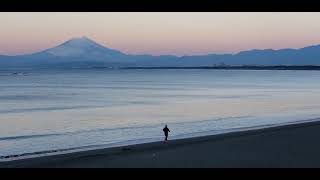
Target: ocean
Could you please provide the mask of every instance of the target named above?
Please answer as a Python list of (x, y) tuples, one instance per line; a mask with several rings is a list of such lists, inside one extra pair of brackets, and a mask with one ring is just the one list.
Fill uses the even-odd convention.
[(157, 141), (162, 141), (164, 137), (162, 129), (166, 123), (170, 129), (169, 140), (183, 138), (215, 134), (310, 121), (316, 121), (320, 116), (320, 71), (268, 70), (241, 70), (169, 69), (76, 69), (61, 70), (45, 69), (39, 70), (26, 69), (22, 70), (0, 70), (0, 160), (12, 156), (39, 154), (54, 151), (82, 150), (88, 148), (96, 148), (109, 147)]

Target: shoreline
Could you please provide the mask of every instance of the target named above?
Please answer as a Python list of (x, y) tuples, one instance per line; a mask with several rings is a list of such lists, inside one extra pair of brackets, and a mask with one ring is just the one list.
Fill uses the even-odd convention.
[[(310, 122), (305, 122), (278, 126), (260, 129), (256, 129), (237, 132), (231, 132), (222, 134), (194, 137), (182, 139), (170, 140), (166, 143), (162, 142), (155, 142), (131, 145), (116, 147), (97, 149), (53, 155), (10, 161), (4, 162), (0, 162), (0, 168), (21, 167), (68, 167), (69, 163), (71, 168), (74, 164), (77, 167), (82, 167), (93, 159), (95, 160), (100, 157), (116, 159), (112, 161), (117, 161), (117, 158), (122, 159), (123, 156), (134, 156), (138, 154), (144, 155), (149, 152), (164, 152), (176, 149), (186, 148), (194, 146), (197, 147), (204, 144), (211, 144), (215, 147), (215, 144), (228, 144), (227, 141), (231, 141), (235, 139), (249, 139), (247, 143), (250, 147), (250, 137), (259, 136), (265, 136), (268, 134), (272, 134), (283, 133), (283, 132), (300, 130), (311, 128), (320, 129), (320, 121), (312, 121)], [(120, 164), (113, 166), (111, 162), (110, 167), (125, 167), (132, 163)], [(101, 164), (96, 164), (97, 166), (93, 163), (91, 167), (100, 167)], [(150, 160), (146, 160), (145, 164), (148, 164)], [(195, 168), (201, 165), (194, 164)], [(303, 136), (301, 133), (295, 135)], [(78, 163), (74, 161), (80, 161), (83, 163)], [(182, 168), (186, 165), (180, 164)], [(197, 156), (198, 152), (193, 155)], [(317, 146), (316, 141), (314, 146)], [(166, 165), (162, 166), (159, 167), (166, 167)], [(308, 137), (307, 139), (304, 141), (308, 141)], [(319, 162), (319, 168), (320, 166), (320, 160)], [(141, 167), (138, 164), (137, 167)]]
[[(142, 139), (138, 140), (131, 140), (120, 142), (115, 142), (108, 144), (102, 144), (83, 146), (73, 147), (62, 149), (50, 149), (42, 151), (29, 152), (18, 154), (13, 154), (0, 156), (0, 166), (2, 162), (8, 162), (24, 160), (47, 157), (49, 156), (66, 155), (72, 153), (77, 153), (96, 150), (100, 150), (114, 148), (119, 148), (128, 146), (132, 146), (153, 143), (158, 143), (163, 142), (161, 138), (154, 139), (152, 138), (147, 138), (143, 140)], [(193, 133), (174, 136), (169, 137), (170, 141), (185, 140), (196, 138), (206, 137), (213, 136), (224, 135), (232, 133), (237, 133), (249, 131), (266, 129), (270, 128), (279, 127), (290, 125), (302, 124), (307, 123), (316, 122), (320, 122), (320, 118), (313, 118), (309, 119), (303, 120), (298, 120), (289, 122), (273, 124), (269, 124), (253, 126), (249, 127), (243, 127), (227, 129), (216, 131), (218, 130), (213, 130), (201, 132), (197, 132)]]

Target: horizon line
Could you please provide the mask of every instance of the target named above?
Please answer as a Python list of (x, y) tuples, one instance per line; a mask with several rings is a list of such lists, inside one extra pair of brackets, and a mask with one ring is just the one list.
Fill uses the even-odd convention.
[(214, 52), (203, 54), (184, 55), (164, 54), (160, 55), (148, 54), (136, 54), (124, 53), (123, 51), (116, 49), (114, 49), (104, 45), (105, 44), (101, 44), (95, 40), (84, 35), (82, 36), (74, 37), (64, 41), (52, 47), (48, 47), (48, 48), (42, 50), (29, 53), (25, 54), (10, 55), (4, 54), (0, 54), (0, 56), (7, 56), (11, 57), (20, 56), (24, 56), (31, 55), (43, 52), (50, 49), (60, 46), (69, 41), (82, 39), (86, 39), (106, 48), (118, 51), (126, 55), (131, 55), (154, 56), (171, 56), (180, 57), (199, 56), (218, 55), (236, 55), (243, 52), (254, 51), (260, 51), (269, 50), (273, 51), (286, 50), (298, 50), (309, 47), (320, 46), (320, 43), (316, 44), (309, 45), (298, 48), (289, 48), (291, 47), (285, 48), (278, 48), (280, 49), (272, 48), (263, 48), (259, 49), (257, 48), (242, 50), (232, 53), (224, 53)]

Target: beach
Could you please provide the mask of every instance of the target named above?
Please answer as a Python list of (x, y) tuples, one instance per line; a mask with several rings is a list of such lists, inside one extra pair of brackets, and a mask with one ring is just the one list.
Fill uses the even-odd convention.
[(40, 13), (6, 12), (0, 14), (1, 29), (0, 38), (0, 168), (253, 168), (271, 168), (320, 167), (320, 59), (320, 13), (242, 13), (234, 12), (220, 13), (166, 12), (150, 13), (112, 12)]
[(0, 163), (0, 168), (100, 168), (209, 168), (245, 168), (249, 167), (262, 168), (320, 167), (320, 145), (319, 141), (320, 133), (320, 122), (311, 122), (307, 123), (295, 124), (257, 130), (253, 130), (216, 135), (174, 140), (166, 142), (158, 142), (94, 150), (34, 158)]

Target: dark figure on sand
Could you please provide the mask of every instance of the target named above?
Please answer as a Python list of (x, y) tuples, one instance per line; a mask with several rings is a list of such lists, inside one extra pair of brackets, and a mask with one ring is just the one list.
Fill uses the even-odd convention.
[(163, 129), (165, 137), (165, 141), (169, 140), (168, 139), (168, 132), (170, 132), (170, 130), (167, 126), (166, 124), (164, 129)]

